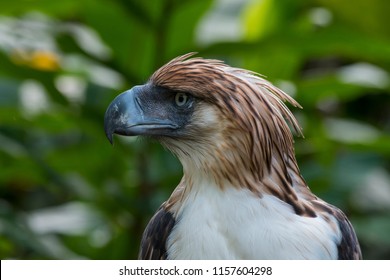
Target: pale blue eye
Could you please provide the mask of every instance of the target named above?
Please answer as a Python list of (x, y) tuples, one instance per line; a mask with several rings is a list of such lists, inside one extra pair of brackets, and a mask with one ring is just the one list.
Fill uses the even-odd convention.
[(188, 99), (188, 95), (184, 93), (177, 93), (175, 96), (175, 102), (178, 107), (181, 107), (187, 104)]

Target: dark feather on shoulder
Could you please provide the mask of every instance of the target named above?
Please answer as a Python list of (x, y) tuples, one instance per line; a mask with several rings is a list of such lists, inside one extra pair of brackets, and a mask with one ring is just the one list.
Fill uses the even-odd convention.
[(167, 259), (167, 254), (166, 245), (167, 239), (171, 231), (175, 224), (175, 220), (172, 214), (163, 207), (162, 205), (152, 218), (148, 224), (145, 230), (142, 238), (140, 250), (138, 259), (151, 260), (160, 260)]

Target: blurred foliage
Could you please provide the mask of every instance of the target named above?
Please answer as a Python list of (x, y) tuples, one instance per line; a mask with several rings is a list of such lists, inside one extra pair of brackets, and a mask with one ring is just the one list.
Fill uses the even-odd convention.
[(141, 233), (151, 215), (168, 196), (181, 177), (181, 166), (175, 158), (156, 143), (133, 138), (116, 137), (115, 147), (110, 146), (103, 132), (103, 118), (106, 107), (117, 94), (137, 84), (143, 83), (153, 71), (172, 58), (190, 51), (198, 51), (200, 56), (221, 59), (234, 66), (247, 68), (260, 73), (296, 98), (305, 110), (293, 110), (304, 129), (305, 138), (296, 138), (297, 158), (306, 180), (315, 193), (344, 210), (354, 224), (366, 259), (390, 259), (390, 30), (388, 26), (389, 0), (356, 0), (352, 3), (346, 0), (271, 0), (253, 1), (247, 0), (213, 1), (178, 0), (129, 1), (123, 0), (16, 0), (0, 1), (0, 258), (33, 259), (136, 259)]

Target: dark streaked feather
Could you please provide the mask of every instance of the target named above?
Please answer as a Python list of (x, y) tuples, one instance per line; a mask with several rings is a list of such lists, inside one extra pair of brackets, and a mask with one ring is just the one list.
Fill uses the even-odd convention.
[(344, 213), (338, 208), (319, 199), (311, 201), (314, 208), (316, 212), (330, 215), (334, 217), (337, 221), (337, 225), (341, 233), (341, 240), (339, 244), (337, 244), (338, 252), (338, 260), (358, 260), (362, 259), (362, 255), (359, 243), (354, 230), (353, 227)]
[(167, 259), (167, 254), (166, 245), (167, 239), (171, 231), (175, 224), (175, 220), (171, 212), (167, 211), (163, 204), (151, 219), (148, 224), (144, 232), (141, 243), (141, 246), (138, 258), (146, 260), (160, 260)]
[(356, 236), (352, 226), (346, 217), (341, 211), (336, 211), (335, 216), (338, 221), (342, 236), (342, 240), (338, 246), (338, 260), (358, 260), (362, 259), (362, 255), (360, 247)]

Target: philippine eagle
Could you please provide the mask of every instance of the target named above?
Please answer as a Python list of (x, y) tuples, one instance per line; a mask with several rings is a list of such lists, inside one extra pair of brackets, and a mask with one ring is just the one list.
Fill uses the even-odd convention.
[(362, 259), (358, 241), (352, 226), (343, 212), (314, 195), (310, 190), (300, 173), (294, 153), (293, 138), (289, 125), (297, 132), (302, 133), (298, 123), (284, 102), (300, 107), (294, 99), (255, 73), (242, 69), (231, 67), (218, 60), (191, 58), (191, 53), (173, 59), (156, 71), (144, 85), (136, 86), (116, 97), (109, 106), (105, 115), (104, 124), (107, 137), (112, 142), (114, 133), (121, 135), (142, 135), (156, 139), (178, 157), (183, 167), (183, 176), (180, 183), (151, 219), (143, 234), (139, 255), (139, 259)]

